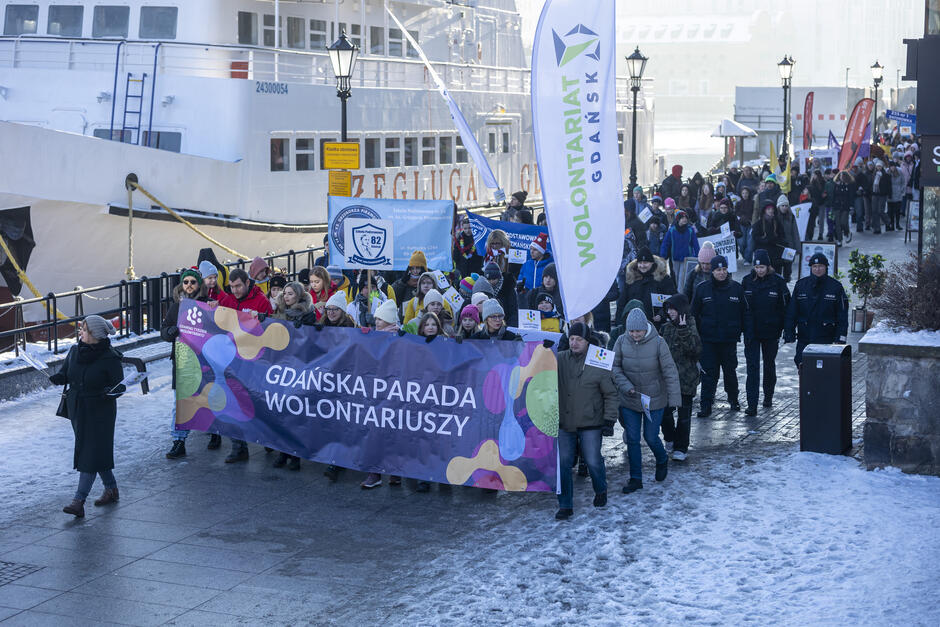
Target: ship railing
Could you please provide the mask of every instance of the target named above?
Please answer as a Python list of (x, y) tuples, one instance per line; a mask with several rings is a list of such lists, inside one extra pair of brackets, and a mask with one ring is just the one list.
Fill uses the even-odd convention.
[[(155, 54), (158, 72), (163, 74), (212, 78), (236, 78), (266, 82), (315, 85), (335, 85), (335, 80), (327, 53), (253, 46), (165, 41), (124, 41), (120, 55), (114, 54), (121, 40), (70, 39), (36, 35), (22, 35), (15, 37), (0, 37), (0, 67), (80, 70), (91, 71), (152, 71)], [(501, 67), (478, 64), (440, 61), (431, 64), (451, 90), (526, 93), (530, 90), (530, 70), (524, 67)], [(353, 85), (364, 88), (433, 89), (433, 84), (423, 63), (419, 59), (364, 55), (359, 58)], [(618, 106), (629, 108), (632, 104), (629, 78), (619, 77), (616, 84)], [(638, 107), (645, 107), (652, 96), (653, 79), (645, 78), (642, 84)]]

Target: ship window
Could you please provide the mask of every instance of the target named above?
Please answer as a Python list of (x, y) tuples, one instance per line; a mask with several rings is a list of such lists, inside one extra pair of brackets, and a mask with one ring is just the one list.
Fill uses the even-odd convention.
[(147, 6), (141, 8), (139, 32), (140, 39), (176, 39), (177, 27), (178, 7), (159, 7)]
[(496, 132), (488, 132), (488, 151), (491, 155), (496, 153)]
[(238, 14), (238, 43), (245, 45), (258, 45), (258, 17), (256, 13), (240, 11)]
[(271, 138), (270, 143), (270, 169), (272, 172), (289, 171), (289, 139), (285, 138)]
[(304, 49), (305, 45), (304, 36), (304, 18), (296, 17), (287, 17), (287, 27), (286, 31), (287, 39), (286, 44), (288, 48), (297, 49)]
[(624, 153), (624, 132), (619, 130), (618, 134), (618, 154), (623, 155)]
[(502, 133), (502, 153), (510, 153), (510, 134), (507, 130)]
[(325, 160), (324, 156), (325, 150), (325, 145), (329, 143), (333, 143), (339, 140), (335, 137), (321, 137), (320, 142), (320, 169), (323, 170), (328, 169), (324, 167)]
[(318, 20), (310, 19), (310, 50), (314, 50), (321, 51), (327, 48), (328, 44), (327, 37), (327, 21), (323, 20)]
[(417, 166), (418, 158), (418, 146), (417, 137), (404, 137), (404, 166)]
[(128, 35), (129, 13), (131, 9), (127, 6), (95, 6), (93, 14), (93, 27), (92, 36), (95, 38), (126, 38)]
[(389, 137), (385, 139), (385, 159), (386, 167), (400, 167), (401, 161), (400, 138), (396, 137)]
[[(263, 45), (267, 47), (274, 47), (281, 44), (280, 40), (276, 40), (275, 25), (275, 16), (272, 14), (265, 14), (263, 17)], [(279, 22), (283, 23), (283, 16)]]
[(334, 29), (334, 23), (331, 23), (331, 40), (336, 40), (341, 33), (345, 32), (348, 38), (352, 44), (362, 49), (362, 28), (360, 24), (347, 24), (340, 21), (338, 33)]
[(310, 138), (297, 138), (295, 144), (295, 171), (308, 171), (316, 169), (315, 160), (316, 143), (314, 139)]
[(443, 136), (439, 138), (439, 164), (451, 164), (453, 159), (452, 154), (453, 137)]
[(47, 28), (47, 34), (56, 36), (69, 37), (81, 37), (83, 29), (83, 6), (50, 6)]
[[(419, 58), (418, 54), (417, 49), (414, 48), (410, 42), (407, 42), (407, 56), (411, 58)], [(414, 30), (415, 31), (409, 30), (408, 32), (416, 43), (420, 43), (418, 31)]]
[(39, 8), (38, 5), (33, 5), (17, 4), (17, 5), (7, 5), (5, 14), (4, 35), (9, 36), (15, 36), (23, 34), (35, 34), (37, 30)]
[(370, 49), (369, 47), (370, 54), (385, 55), (385, 33), (384, 28), (373, 26), (370, 29)]
[(159, 131), (154, 132), (153, 143), (150, 142), (150, 135), (148, 131), (143, 131), (141, 144), (146, 146), (177, 153), (181, 152), (181, 132)]
[(434, 165), (436, 162), (436, 143), (434, 137), (422, 137), (422, 165)]
[(456, 143), (456, 163), (468, 163), (468, 156), (466, 148), (464, 146), (462, 138), (458, 135), (455, 139)]
[(390, 28), (388, 31), (388, 42), (389, 56), (394, 56), (399, 57), (403, 56), (403, 39), (402, 30), (395, 28)]
[(99, 138), (108, 140), (109, 139), (117, 141), (123, 141), (123, 143), (131, 143), (132, 139), (132, 131), (126, 130), (116, 129), (112, 132), (110, 128), (99, 128), (93, 130), (93, 136)]
[(380, 158), (379, 139), (375, 138), (367, 138), (365, 141), (365, 168), (369, 169), (381, 167)]

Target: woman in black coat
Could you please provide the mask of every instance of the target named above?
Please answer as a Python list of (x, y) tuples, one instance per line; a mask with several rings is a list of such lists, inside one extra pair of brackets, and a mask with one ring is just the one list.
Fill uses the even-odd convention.
[(760, 219), (752, 224), (752, 236), (755, 249), (765, 249), (771, 257), (771, 265), (775, 268), (782, 267), (782, 257), (783, 249), (787, 247), (786, 237), (783, 225), (777, 215), (776, 205), (768, 200), (763, 206)]
[(112, 347), (108, 336), (116, 332), (110, 322), (95, 314), (85, 318), (81, 326), (79, 343), (71, 348), (59, 371), (49, 378), (54, 385), (67, 385), (66, 406), (75, 437), (73, 467), (81, 473), (74, 500), (62, 510), (77, 517), (84, 517), (84, 503), (93, 485), (96, 475), (100, 476), (105, 487), (104, 492), (94, 505), (101, 506), (117, 502), (120, 496), (113, 473), (113, 447), (116, 412), (116, 399), (125, 389), (121, 383), (123, 375), (120, 353)]

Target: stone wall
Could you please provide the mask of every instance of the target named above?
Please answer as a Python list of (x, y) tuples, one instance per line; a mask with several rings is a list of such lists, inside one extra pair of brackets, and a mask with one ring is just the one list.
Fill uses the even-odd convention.
[(940, 475), (940, 373), (940, 347), (889, 343), (882, 333), (871, 340), (867, 337), (862, 339), (858, 349), (867, 354), (866, 409), (867, 416), (864, 428), (864, 459), (868, 469), (893, 465), (908, 473)]

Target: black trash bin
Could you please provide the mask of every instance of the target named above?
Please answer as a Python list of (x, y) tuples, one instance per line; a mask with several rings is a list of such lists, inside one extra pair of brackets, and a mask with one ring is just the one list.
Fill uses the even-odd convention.
[(852, 353), (850, 345), (833, 345), (809, 344), (804, 349), (800, 374), (800, 450), (830, 454), (846, 454), (851, 450), (852, 376)]

